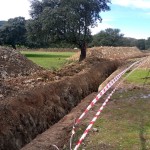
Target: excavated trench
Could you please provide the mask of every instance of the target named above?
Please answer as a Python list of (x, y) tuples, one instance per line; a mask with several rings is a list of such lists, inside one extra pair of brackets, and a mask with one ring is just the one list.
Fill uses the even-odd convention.
[(67, 114), (85, 97), (91, 93), (97, 91), (99, 84), (103, 82), (109, 75), (117, 69), (120, 63), (114, 61), (110, 61), (100, 61), (96, 63), (89, 69), (85, 71), (82, 71), (72, 77), (64, 77), (62, 80), (53, 82), (48, 85), (41, 87), (35, 88), (22, 94), (15, 98), (10, 99), (0, 102), (0, 150), (18, 150), (26, 144), (32, 140), (39, 134), (43, 132), (58, 121)]

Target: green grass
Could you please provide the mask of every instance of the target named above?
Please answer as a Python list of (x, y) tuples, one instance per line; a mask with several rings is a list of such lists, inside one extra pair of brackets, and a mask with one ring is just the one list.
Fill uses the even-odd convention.
[(147, 69), (137, 69), (139, 70), (135, 70), (127, 79), (127, 82), (139, 84), (145, 84), (143, 83), (147, 84), (150, 84), (150, 70), (149, 69), (145, 70)]
[(31, 51), (21, 51), (22, 55), (23, 54), (29, 59), (38, 65), (44, 68), (49, 69), (57, 69), (61, 68), (64, 64), (68, 62), (67, 59), (68, 58), (74, 54), (76, 53), (74, 52), (47, 52)]
[[(109, 103), (102, 113), (101, 117), (97, 120), (94, 126), (96, 128), (100, 131), (95, 133), (94, 132), (90, 132), (87, 139), (86, 138), (85, 143), (86, 147), (83, 147), (87, 150), (89, 150), (93, 149), (97, 150), (101, 149), (101, 146), (105, 145), (107, 148), (104, 149), (113, 150), (149, 150), (150, 148), (150, 108), (150, 103), (149, 98), (142, 98), (142, 94), (148, 95), (149, 91), (142, 93), (141, 90), (133, 90), (132, 92), (128, 91), (124, 93), (124, 98), (122, 99), (117, 96), (121, 93), (119, 93), (115, 94), (113, 98), (114, 100)], [(129, 97), (130, 94), (130, 99)]]

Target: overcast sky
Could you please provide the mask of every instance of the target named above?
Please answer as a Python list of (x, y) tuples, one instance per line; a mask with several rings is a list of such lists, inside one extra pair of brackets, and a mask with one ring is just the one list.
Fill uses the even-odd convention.
[[(107, 28), (118, 28), (122, 31), (121, 32), (125, 34), (125, 36), (139, 39), (140, 38), (145, 38), (150, 37), (150, 0), (112, 0), (112, 4), (110, 6), (112, 11), (101, 13), (101, 15), (103, 19), (102, 23), (98, 24), (98, 27), (93, 28), (92, 30), (93, 35), (94, 34), (98, 32)], [(19, 17), (17, 16), (22, 16), (28, 19), (30, 18), (29, 14), (30, 6), (30, 1), (28, 0), (0, 0), (0, 20), (7, 20), (10, 18)]]

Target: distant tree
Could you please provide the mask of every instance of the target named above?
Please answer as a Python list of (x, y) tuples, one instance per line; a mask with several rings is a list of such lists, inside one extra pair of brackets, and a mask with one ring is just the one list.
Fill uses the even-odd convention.
[(25, 23), (26, 23), (25, 18), (21, 17), (15, 17), (17, 18), (9, 19), (7, 23), (3, 25), (0, 29), (0, 39), (1, 43), (0, 41), (1, 44), (12, 45), (12, 47), (16, 49), (16, 44), (25, 44), (25, 36), (26, 32)]
[(28, 40), (42, 46), (46, 45), (50, 45), (50, 43), (56, 43), (62, 41), (70, 43), (77, 45), (81, 50), (80, 60), (83, 60), (86, 56), (86, 46), (89, 41), (90, 41), (91, 37), (90, 27), (95, 25), (97, 20), (101, 21), (102, 20), (100, 14), (101, 11), (107, 11), (111, 9), (108, 5), (110, 2), (110, 0), (56, 0), (40, 0), (42, 1), (36, 0), (32, 0), (31, 3), (31, 13), (32, 19), (28, 24), (27, 28), (28, 34)]
[(136, 46), (141, 50), (145, 50), (145, 39), (141, 39), (137, 40)]
[(92, 41), (93, 46), (120, 46), (124, 43), (121, 42), (123, 42), (122, 40), (124, 35), (122, 33), (121, 34), (119, 29), (115, 29), (109, 28), (101, 31), (97, 34), (93, 36), (93, 43)]
[(127, 37), (123, 37), (122, 41), (123, 43), (123, 45), (121, 46), (132, 47), (136, 46), (137, 40), (138, 39)]
[[(4, 25), (6, 22), (7, 21), (0, 21), (0, 31), (1, 29)], [(0, 44), (1, 46), (3, 42), (0, 36)], [(1, 32), (0, 34), (1, 36)]]
[(145, 49), (150, 49), (150, 36), (145, 42)]
[(45, 43), (44, 41), (45, 37), (43, 34), (42, 30), (42, 26), (39, 20), (35, 19), (37, 20), (28, 20), (26, 24), (27, 34), (27, 42), (29, 47), (37, 47), (35, 48), (40, 47), (44, 47), (48, 46), (48, 42)]

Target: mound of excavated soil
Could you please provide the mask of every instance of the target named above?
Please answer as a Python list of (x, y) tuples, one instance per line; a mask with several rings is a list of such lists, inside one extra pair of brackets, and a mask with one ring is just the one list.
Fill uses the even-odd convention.
[(18, 51), (13, 49), (9, 48), (0, 47), (0, 78), (4, 78), (2, 79), (9, 77), (14, 77), (24, 75), (28, 75), (40, 69), (40, 67), (39, 67), (35, 64), (29, 60)]
[(144, 62), (141, 66), (140, 68), (149, 69), (150, 69), (150, 56), (146, 57), (148, 58), (145, 58)]
[[(67, 73), (65, 74), (69, 77), (64, 77), (60, 80), (49, 83), (45, 85), (41, 85), (38, 87), (31, 88), (31, 89), (18, 95), (17, 97), (10, 98), (0, 101), (0, 150), (18, 150), (27, 143), (28, 143), (33, 139), (39, 134), (43, 132), (59, 120), (81, 101), (81, 99), (85, 97), (91, 93), (97, 91), (99, 84), (103, 82), (112, 72), (116, 70), (119, 65), (119, 63), (115, 61), (108, 61), (103, 59), (85, 61), (74, 66), (70, 66), (70, 70), (66, 67), (65, 69)], [(61, 78), (65, 72), (61, 71), (56, 72), (57, 78)], [(69, 75), (74, 75), (70, 77)]]
[(27, 76), (22, 76), (7, 78), (2, 80), (0, 84), (0, 100), (5, 100), (6, 98), (13, 97), (17, 96), (19, 93), (24, 93), (22, 92), (30, 90), (35, 87), (39, 87), (44, 86), (56, 80), (57, 81), (61, 80), (64, 77), (69, 76), (73, 76), (78, 73), (82, 71), (84, 72), (88, 70), (95, 65), (100, 62), (107, 61), (103, 59), (93, 58), (89, 58), (81, 62), (75, 62), (68, 65), (59, 70), (54, 72), (54, 71), (52, 72), (48, 70), (40, 70)]
[[(89, 48), (87, 51), (87, 58), (89, 57), (93, 57), (102, 58), (115, 60), (118, 59), (124, 59), (136, 57), (142, 55), (142, 53), (138, 48), (134, 47), (92, 47), (94, 48)], [(79, 56), (80, 56), (80, 52), (78, 52), (78, 53), (71, 57), (70, 59), (73, 60), (78, 60)]]

